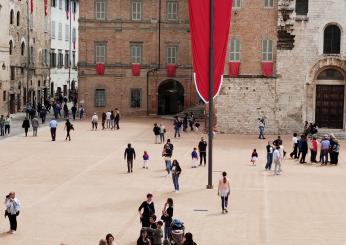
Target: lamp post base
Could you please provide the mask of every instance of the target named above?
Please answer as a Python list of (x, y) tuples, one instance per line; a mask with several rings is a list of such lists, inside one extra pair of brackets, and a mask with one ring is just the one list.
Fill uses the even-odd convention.
[(206, 188), (209, 189), (213, 189), (213, 185), (207, 185)]

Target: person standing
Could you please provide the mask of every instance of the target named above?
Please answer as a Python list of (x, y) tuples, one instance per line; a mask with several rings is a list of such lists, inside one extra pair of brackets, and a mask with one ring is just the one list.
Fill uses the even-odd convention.
[(5, 131), (4, 133), (8, 135), (10, 135), (11, 119), (10, 115), (8, 114), (6, 118), (4, 123)]
[(259, 137), (257, 138), (261, 139), (265, 139), (264, 133), (265, 127), (265, 123), (263, 117), (262, 119), (258, 118), (258, 123), (259, 133)]
[(173, 124), (175, 132), (174, 137), (175, 138), (178, 136), (180, 139), (180, 131), (182, 123), (180, 119), (178, 118), (180, 117), (175, 117), (174, 123)]
[(111, 129), (114, 130), (115, 128), (115, 115), (113, 110), (112, 109), (110, 118), (111, 124)]
[(136, 244), (139, 245), (152, 245), (148, 233), (146, 229), (142, 228), (140, 232), (140, 235), (138, 239)]
[(328, 157), (330, 146), (330, 140), (328, 140), (328, 135), (324, 135), (322, 140), (321, 143), (321, 160), (322, 164), (320, 165), (327, 165), (328, 161)]
[(270, 171), (271, 169), (272, 164), (273, 160), (273, 153), (274, 149), (273, 146), (272, 146), (270, 141), (268, 141), (268, 145), (266, 146), (267, 158), (267, 162), (265, 168), (266, 170)]
[(76, 118), (77, 109), (76, 104), (72, 104), (74, 105), (71, 107), (72, 117), (73, 115), (73, 120), (77, 119)]
[(143, 168), (148, 169), (149, 157), (149, 153), (148, 155), (147, 151), (144, 151), (143, 158)]
[(300, 161), (301, 165), (302, 164), (306, 163), (306, 160), (305, 160), (308, 150), (307, 137), (304, 135), (302, 135), (300, 145), (301, 143), (301, 148), (300, 150), (302, 155)]
[(4, 134), (4, 129), (5, 119), (3, 115), (1, 115), (0, 118), (0, 136), (4, 136), (5, 132)]
[(230, 194), (230, 182), (228, 178), (227, 177), (227, 173), (225, 172), (222, 173), (222, 177), (219, 181), (218, 188), (218, 194), (221, 198), (222, 213), (228, 213), (228, 198)]
[(278, 137), (273, 143), (275, 146), (279, 145), (283, 145), (283, 142), (280, 135)]
[(24, 128), (25, 132), (25, 136), (27, 137), (28, 130), (30, 127), (30, 122), (28, 118), (26, 116), (25, 119), (24, 119), (22, 124), (22, 128)]
[(252, 163), (252, 166), (256, 166), (256, 162), (258, 159), (258, 154), (256, 149), (253, 149), (253, 151), (251, 155), (250, 163)]
[(192, 168), (197, 168), (198, 164), (198, 160), (199, 156), (198, 158), (197, 148), (193, 148), (193, 150), (191, 154), (192, 160)]
[(296, 159), (298, 158), (298, 142), (297, 133), (294, 133), (292, 138), (292, 142), (293, 150), (290, 154), (290, 157)]
[(193, 131), (194, 131), (194, 127), (193, 129), (195, 123), (195, 119), (194, 114), (195, 113), (191, 112), (190, 116), (189, 120), (190, 118), (189, 122), (190, 130)]
[(83, 106), (81, 105), (79, 109), (79, 114), (80, 120), (82, 120), (85, 113), (85, 110)]
[(37, 133), (39, 125), (39, 121), (37, 117), (38, 116), (34, 116), (34, 117), (31, 122), (31, 123), (33, 130), (33, 136), (37, 137), (35, 136), (37, 136)]
[(42, 124), (44, 124), (46, 119), (47, 111), (48, 110), (44, 107), (43, 107), (40, 112), (39, 114), (41, 119)]
[(142, 224), (142, 227), (150, 227), (150, 218), (154, 213), (155, 215), (155, 209), (153, 200), (153, 195), (150, 193), (148, 193), (147, 196), (147, 200), (142, 203), (138, 209), (139, 214), (140, 216), (140, 220)]
[(331, 164), (333, 164), (337, 165), (338, 163), (338, 159), (339, 155), (340, 147), (339, 141), (335, 138), (333, 139), (334, 143), (331, 149)]
[(20, 211), (20, 201), (16, 198), (15, 193), (16, 192), (11, 192), (6, 196), (5, 203), (6, 210), (5, 213), (5, 217), (6, 219), (6, 215), (9, 219), (10, 225), (10, 229), (9, 233), (13, 234), (16, 232), (17, 228), (17, 216), (19, 215)]
[(94, 113), (91, 120), (92, 124), (92, 130), (97, 130), (98, 122), (98, 117), (96, 113)]
[(174, 184), (175, 192), (178, 193), (180, 189), (179, 182), (179, 178), (182, 171), (181, 167), (180, 166), (178, 161), (177, 160), (173, 160), (172, 166), (171, 168), (173, 184)]
[(200, 159), (200, 166), (202, 166), (202, 162), (204, 161), (204, 166), (206, 166), (206, 157), (207, 143), (202, 136), (200, 143), (199, 141), (198, 147)]
[(166, 131), (165, 127), (161, 122), (160, 127), (160, 143), (164, 143), (165, 139), (165, 135)]
[(119, 125), (120, 119), (120, 112), (117, 107), (116, 109), (115, 107), (115, 120), (114, 118), (115, 122), (115, 125), (118, 131), (120, 129)]
[(164, 157), (166, 170), (167, 172), (167, 177), (168, 177), (171, 171), (170, 172), (171, 168), (171, 163), (172, 151), (169, 145), (165, 144), (162, 155)]
[(107, 116), (105, 112), (103, 112), (102, 115), (101, 119), (102, 121), (101, 122), (102, 126), (102, 130), (106, 129), (105, 128), (105, 125)]
[(170, 236), (170, 226), (172, 222), (173, 216), (173, 200), (172, 198), (168, 198), (164, 206), (162, 213), (162, 215), (161, 219), (163, 220), (165, 225), (164, 230), (164, 238), (165, 240), (169, 238)]
[(189, 114), (185, 113), (183, 119), (183, 131), (186, 132), (188, 127), (188, 115)]
[(52, 119), (49, 123), (51, 135), (52, 141), (55, 141), (56, 139), (56, 131), (58, 124), (56, 120), (54, 119)]
[(135, 149), (131, 146), (130, 142), (125, 150), (124, 155), (124, 159), (128, 160), (127, 161), (128, 173), (133, 172), (133, 160), (137, 159), (136, 158), (136, 156)]
[(316, 159), (318, 147), (318, 143), (316, 135), (313, 135), (313, 137), (310, 144), (310, 154), (311, 152), (310, 159), (311, 163), (317, 163)]
[(64, 115), (64, 117), (65, 119), (69, 117), (69, 110), (66, 102), (63, 107)]
[(273, 154), (274, 169), (274, 173), (275, 175), (279, 175), (281, 171), (281, 160), (282, 158), (280, 152), (280, 146), (278, 145), (276, 145)]
[(153, 131), (155, 136), (155, 144), (159, 144), (160, 132), (160, 127), (156, 124), (158, 123), (154, 123)]
[(109, 109), (106, 113), (106, 127), (108, 130), (111, 126), (111, 112)]
[(65, 128), (63, 129), (66, 129), (67, 134), (65, 140), (69, 139), (69, 141), (71, 141), (70, 132), (72, 130), (74, 130), (74, 128), (70, 121), (68, 120), (70, 119), (66, 119)]
[(330, 134), (329, 136), (330, 140), (329, 139), (330, 143), (329, 151), (330, 159), (330, 163), (333, 164), (334, 164), (334, 158), (333, 149), (335, 144), (336, 136), (335, 138), (334, 134)]

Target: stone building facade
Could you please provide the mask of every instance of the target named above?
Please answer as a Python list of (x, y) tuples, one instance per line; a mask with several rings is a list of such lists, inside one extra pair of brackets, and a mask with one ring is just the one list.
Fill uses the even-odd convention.
[(188, 8), (187, 1), (163, 0), (85, 0), (80, 2), (80, 25), (79, 88), (79, 100), (89, 112), (100, 112), (118, 107), (123, 114), (134, 115), (157, 114), (173, 114), (195, 104), (198, 100), (192, 79), (191, 50), (188, 15)]
[[(305, 121), (314, 122), (322, 128), (345, 130), (345, 115), (346, 41), (345, 29), (346, 25), (346, 5), (344, 1), (300, 0), (279, 0), (274, 8), (277, 13), (276, 22), (271, 23), (272, 32), (275, 36), (276, 56), (275, 68), (271, 78), (244, 76), (226, 79), (224, 86), (217, 101), (217, 115), (219, 131), (227, 133), (258, 133), (257, 119), (262, 116), (266, 118), (268, 127), (267, 133), (285, 133), (297, 131), (301, 131)], [(236, 27), (237, 15), (234, 14), (232, 32), (237, 35)], [(256, 42), (259, 37), (255, 37), (251, 42)]]

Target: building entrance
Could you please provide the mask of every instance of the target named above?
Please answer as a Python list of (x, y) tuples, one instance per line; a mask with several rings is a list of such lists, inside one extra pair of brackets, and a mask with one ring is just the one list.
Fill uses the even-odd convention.
[(184, 88), (181, 83), (175, 80), (169, 79), (170, 80), (166, 80), (161, 83), (158, 89), (158, 114), (161, 115), (172, 115), (176, 114), (180, 112), (184, 109)]

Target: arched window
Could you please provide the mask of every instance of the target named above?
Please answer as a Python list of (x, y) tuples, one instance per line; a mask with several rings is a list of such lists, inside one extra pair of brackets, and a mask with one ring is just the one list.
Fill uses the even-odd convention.
[(331, 68), (329, 68), (324, 70), (317, 76), (317, 80), (344, 80), (344, 78), (343, 74), (339, 71), (335, 69)]
[(20, 24), (20, 13), (18, 10), (17, 15), (17, 26), (21, 25)]
[(12, 9), (10, 12), (10, 24), (13, 24), (14, 22), (14, 12)]
[(340, 54), (340, 46), (341, 36), (341, 32), (340, 28), (336, 25), (330, 25), (326, 27), (324, 33), (324, 46), (323, 53), (326, 54)]
[(24, 56), (25, 52), (25, 44), (23, 41), (21, 44), (21, 55)]
[(13, 42), (11, 39), (9, 42), (9, 54), (12, 55), (13, 51)]

